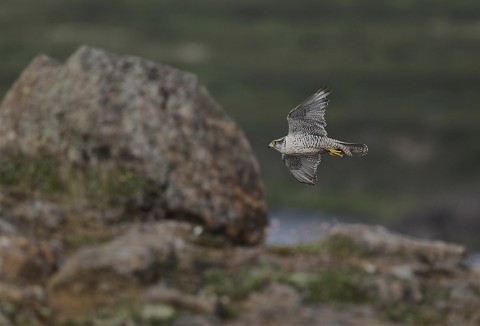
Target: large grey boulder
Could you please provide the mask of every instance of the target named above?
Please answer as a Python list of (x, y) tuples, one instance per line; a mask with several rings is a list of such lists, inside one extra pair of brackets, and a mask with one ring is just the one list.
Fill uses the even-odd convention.
[(133, 56), (121, 56), (83, 45), (64, 63), (42, 55), (35, 58), (7, 94), (0, 106), (0, 156), (4, 159), (14, 152), (33, 156), (48, 153), (73, 166), (91, 167), (95, 166), (124, 167), (135, 170), (154, 184), (153, 205), (156, 210), (155, 217), (183, 219), (202, 224), (209, 230), (226, 234), (236, 242), (251, 244), (262, 242), (267, 223), (266, 210), (258, 164), (242, 131), (221, 109), (194, 75)]

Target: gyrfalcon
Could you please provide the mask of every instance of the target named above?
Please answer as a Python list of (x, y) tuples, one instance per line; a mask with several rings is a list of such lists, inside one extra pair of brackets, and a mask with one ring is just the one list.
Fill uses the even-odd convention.
[(288, 114), (287, 118), (289, 129), (287, 136), (272, 141), (269, 146), (282, 153), (282, 158), (286, 166), (297, 180), (303, 183), (313, 185), (317, 177), (316, 175), (317, 167), (321, 160), (321, 154), (327, 153), (333, 156), (343, 157), (345, 154), (349, 156), (356, 154), (363, 156), (367, 154), (368, 148), (365, 144), (344, 142), (327, 137), (327, 133), (325, 129), (326, 124), (324, 116), (328, 101), (327, 97), (330, 92), (327, 88), (322, 88), (295, 108)]

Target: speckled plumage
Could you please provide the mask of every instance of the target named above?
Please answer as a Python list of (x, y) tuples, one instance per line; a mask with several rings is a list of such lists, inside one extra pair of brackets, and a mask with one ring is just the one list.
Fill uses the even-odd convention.
[(328, 103), (327, 97), (330, 93), (326, 88), (322, 88), (295, 108), (288, 114), (287, 118), (289, 129), (288, 135), (279, 139), (272, 141), (270, 146), (282, 153), (282, 159), (295, 178), (302, 183), (313, 184), (317, 177), (316, 175), (317, 167), (321, 160), (321, 154), (328, 153), (333, 156), (339, 156), (357, 154), (362, 156), (367, 154), (368, 148), (365, 144), (353, 143), (348, 143), (329, 138), (325, 129), (326, 123), (324, 116), (326, 107)]

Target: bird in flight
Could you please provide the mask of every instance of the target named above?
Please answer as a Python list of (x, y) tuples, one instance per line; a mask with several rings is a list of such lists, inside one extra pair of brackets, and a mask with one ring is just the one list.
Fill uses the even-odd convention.
[(321, 155), (327, 153), (333, 156), (342, 157), (346, 155), (351, 157), (353, 153), (362, 156), (366, 155), (368, 151), (368, 147), (364, 144), (356, 143), (349, 143), (329, 138), (325, 129), (326, 124), (324, 116), (328, 101), (327, 97), (330, 92), (327, 88), (322, 88), (295, 108), (288, 114), (287, 119), (289, 128), (288, 135), (272, 141), (269, 146), (282, 153), (282, 159), (287, 167), (296, 179), (300, 182), (313, 185), (317, 177), (316, 172), (321, 159)]

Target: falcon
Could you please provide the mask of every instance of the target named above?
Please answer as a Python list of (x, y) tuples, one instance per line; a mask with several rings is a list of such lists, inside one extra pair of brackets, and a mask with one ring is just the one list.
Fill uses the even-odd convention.
[(313, 185), (317, 177), (317, 168), (321, 160), (321, 155), (326, 153), (338, 157), (357, 155), (363, 156), (367, 154), (368, 148), (365, 144), (357, 143), (349, 143), (329, 138), (326, 131), (325, 110), (329, 101), (327, 98), (330, 92), (327, 88), (322, 88), (295, 108), (288, 114), (287, 119), (289, 128), (287, 136), (272, 141), (269, 146), (282, 153), (282, 158), (286, 166), (298, 181), (307, 184)]

